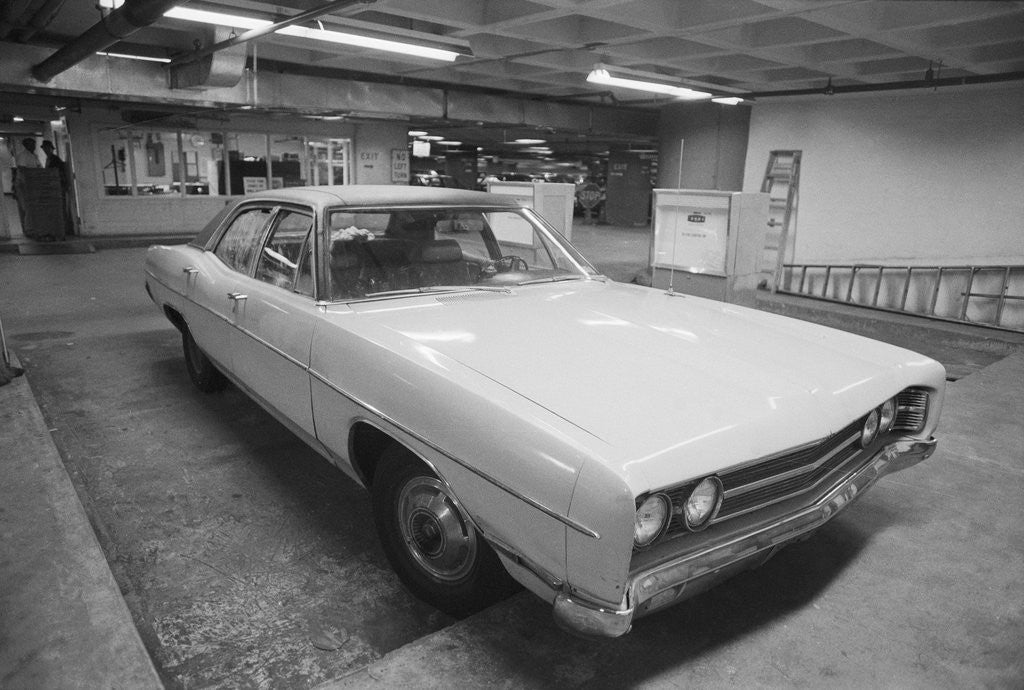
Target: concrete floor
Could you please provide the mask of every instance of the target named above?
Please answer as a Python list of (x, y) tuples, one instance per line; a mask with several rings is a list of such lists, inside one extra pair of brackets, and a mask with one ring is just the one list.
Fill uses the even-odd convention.
[[(42, 416), (4, 415), (0, 449), (28, 468), (20, 473), (49, 485), (61, 467), (40, 472), (29, 462), (53, 441), (117, 583), (88, 610), (115, 612), (104, 619), (68, 619), (65, 634), (54, 637), (55, 613), (31, 618), (32, 607), (60, 611), (84, 597), (56, 579), (49, 594), (5, 584), (0, 604), (0, 686), (70, 686), (90, 687), (81, 649), (117, 649), (105, 664), (110, 686), (143, 687), (147, 672), (127, 650), (139, 639), (166, 687), (677, 687), (681, 686), (1020, 687), (1024, 680), (1024, 359), (1014, 338), (981, 338), (942, 328), (933, 338), (941, 360), (963, 377), (950, 385), (937, 453), (923, 465), (885, 479), (857, 504), (808, 541), (788, 548), (756, 572), (747, 573), (688, 603), (639, 621), (630, 635), (617, 641), (584, 641), (556, 630), (548, 606), (525, 593), (458, 623), (407, 595), (388, 568), (375, 538), (365, 495), (235, 390), (207, 397), (191, 388), (181, 362), (180, 340), (142, 291), (142, 249), (118, 249), (83, 255), (27, 256), (0, 254), (0, 311), (10, 344), (20, 357)], [(1, 512), (0, 582), (54, 567), (53, 560), (27, 558), (30, 543), (82, 552), (88, 535), (74, 542), (26, 523), (20, 507)], [(626, 280), (646, 264), (648, 233), (640, 230), (577, 225), (573, 241), (607, 273)], [(27, 406), (25, 378), (0, 389), (0, 410)], [(874, 325), (874, 329), (924, 343), (919, 324)], [(31, 504), (66, 513), (71, 494), (52, 492)], [(38, 427), (30, 442), (10, 430)], [(88, 626), (123, 628), (102, 638)], [(774, 304), (775, 311), (808, 309), (802, 304)]]

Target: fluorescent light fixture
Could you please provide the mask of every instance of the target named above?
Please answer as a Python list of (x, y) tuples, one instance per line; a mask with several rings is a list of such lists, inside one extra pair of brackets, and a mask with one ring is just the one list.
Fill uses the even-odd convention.
[(530, 145), (534, 145), (543, 144), (547, 141), (543, 139), (528, 138), (520, 138), (513, 141), (517, 144)]
[(24, 118), (20, 116), (13, 116), (12, 118), (12, 122), (19, 123), (24, 122)]
[(113, 52), (98, 52), (97, 55), (113, 58), (117, 58), (164, 63), (168, 63), (172, 60), (170, 58), (154, 57), (130, 54), (117, 53)]
[(165, 12), (164, 17), (175, 19), (235, 28), (254, 29), (273, 24), (270, 21), (196, 9), (185, 7), (175, 7)]
[(699, 91), (680, 86), (664, 83), (612, 76), (606, 68), (600, 67), (591, 71), (587, 78), (588, 82), (609, 86), (663, 94), (686, 100), (692, 100), (707, 99), (712, 97), (711, 93)]
[(459, 146), (464, 142), (453, 140), (441, 140), (437, 142), (439, 144), (453, 146)]
[(278, 34), (301, 37), (309, 39), (397, 53), (442, 61), (452, 62), (460, 55), (454, 51), (364, 36), (342, 32), (318, 29), (314, 29), (293, 25), (277, 30)]
[(726, 105), (736, 105), (744, 101), (744, 99), (739, 97), (721, 97), (719, 98), (712, 98), (712, 102), (721, 104)]
[(427, 135), (428, 133), (427, 131), (417, 130), (411, 130), (406, 134), (411, 137), (421, 137)]
[[(449, 50), (323, 29), (315, 29), (294, 25), (279, 28), (275, 33), (290, 36), (390, 52), (443, 61), (452, 62), (458, 57), (459, 53)], [(165, 17), (235, 28), (254, 29), (273, 24), (269, 21), (183, 7), (175, 7), (164, 13)]]
[(435, 141), (439, 142), (445, 138), (443, 136), (435, 135), (423, 135), (419, 137), (427, 142)]

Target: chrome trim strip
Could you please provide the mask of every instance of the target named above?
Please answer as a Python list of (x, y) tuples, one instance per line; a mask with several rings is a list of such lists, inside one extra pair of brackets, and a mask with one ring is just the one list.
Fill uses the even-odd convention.
[(763, 456), (734, 465), (719, 473), (720, 474), (730, 474), (757, 465), (779, 459), (786, 456), (799, 453), (816, 447), (827, 441), (829, 437), (827, 436), (816, 440), (786, 449), (782, 451)]
[(509, 494), (517, 498), (574, 530), (595, 539), (601, 539), (600, 534), (587, 526), (561, 514), (516, 490), (485, 472), (475, 467), (446, 451), (421, 435), (367, 403), (355, 397), (328, 380), (322, 375), (310, 368), (308, 372), (312, 377), (364, 409), (462, 467)]
[[(745, 484), (725, 492), (725, 499), (737, 497), (756, 489), (783, 481), (815, 470), (841, 452), (845, 450), (860, 436), (859, 432), (852, 435), (833, 450), (820, 458), (817, 462), (796, 468), (781, 474), (777, 474), (749, 484)], [(728, 475), (729, 471), (722, 474)]]

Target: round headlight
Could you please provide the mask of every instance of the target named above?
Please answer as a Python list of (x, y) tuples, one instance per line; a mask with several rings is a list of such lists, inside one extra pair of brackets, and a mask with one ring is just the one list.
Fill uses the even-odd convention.
[(896, 402), (895, 398), (891, 398), (884, 403), (879, 409), (880, 415), (879, 427), (881, 433), (886, 433), (890, 431), (894, 422), (896, 413)]
[(874, 441), (879, 431), (879, 413), (877, 409), (871, 411), (865, 420), (861, 435), (860, 442), (862, 447), (866, 447)]
[(647, 498), (639, 507), (636, 512), (634, 531), (634, 542), (636, 546), (641, 547), (649, 545), (659, 536), (667, 524), (670, 514), (670, 500), (662, 494), (656, 494)]
[(687, 527), (694, 531), (699, 530), (706, 526), (717, 512), (721, 504), (723, 492), (721, 481), (716, 477), (711, 476), (704, 479), (693, 489), (684, 506), (683, 511)]

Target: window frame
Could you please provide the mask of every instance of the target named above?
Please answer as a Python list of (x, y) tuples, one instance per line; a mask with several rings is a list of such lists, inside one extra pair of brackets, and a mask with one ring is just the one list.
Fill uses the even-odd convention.
[(236, 219), (245, 212), (263, 208), (269, 209), (270, 217), (261, 233), (259, 241), (259, 256), (269, 239), (271, 229), (276, 227), (278, 216), (281, 211), (297, 212), (310, 216), (312, 220), (312, 228), (307, 237), (304, 247), (312, 240), (311, 253), (311, 265), (313, 276), (313, 296), (291, 290), (287, 292), (317, 301), (322, 293), (321, 277), (324, 273), (322, 252), (318, 251), (322, 243), (320, 237), (323, 231), (322, 210), (312, 205), (269, 199), (252, 199), (238, 202), (223, 218), (216, 231), (212, 232), (204, 247), (204, 251), (208, 252), (228, 270), (265, 285), (273, 285), (254, 277), (259, 261), (254, 261), (247, 275), (224, 262), (216, 252), (228, 230)]
[[(250, 277), (259, 282), (281, 288), (291, 293), (314, 299), (317, 293), (316, 286), (316, 279), (315, 256), (311, 255), (310, 260), (310, 268), (313, 280), (313, 295), (307, 295), (296, 290), (304, 251), (308, 246), (312, 254), (315, 250), (315, 243), (314, 236), (317, 231), (316, 214), (313, 208), (295, 204), (289, 204), (277, 203), (272, 211), (272, 216), (264, 230), (256, 260), (252, 268), (252, 273)], [(309, 228), (300, 246), (296, 268), (289, 286), (278, 285), (262, 279), (258, 276), (260, 265), (264, 251), (268, 246), (286, 214), (302, 215), (309, 219)], [(312, 240), (314, 246), (309, 246)]]

